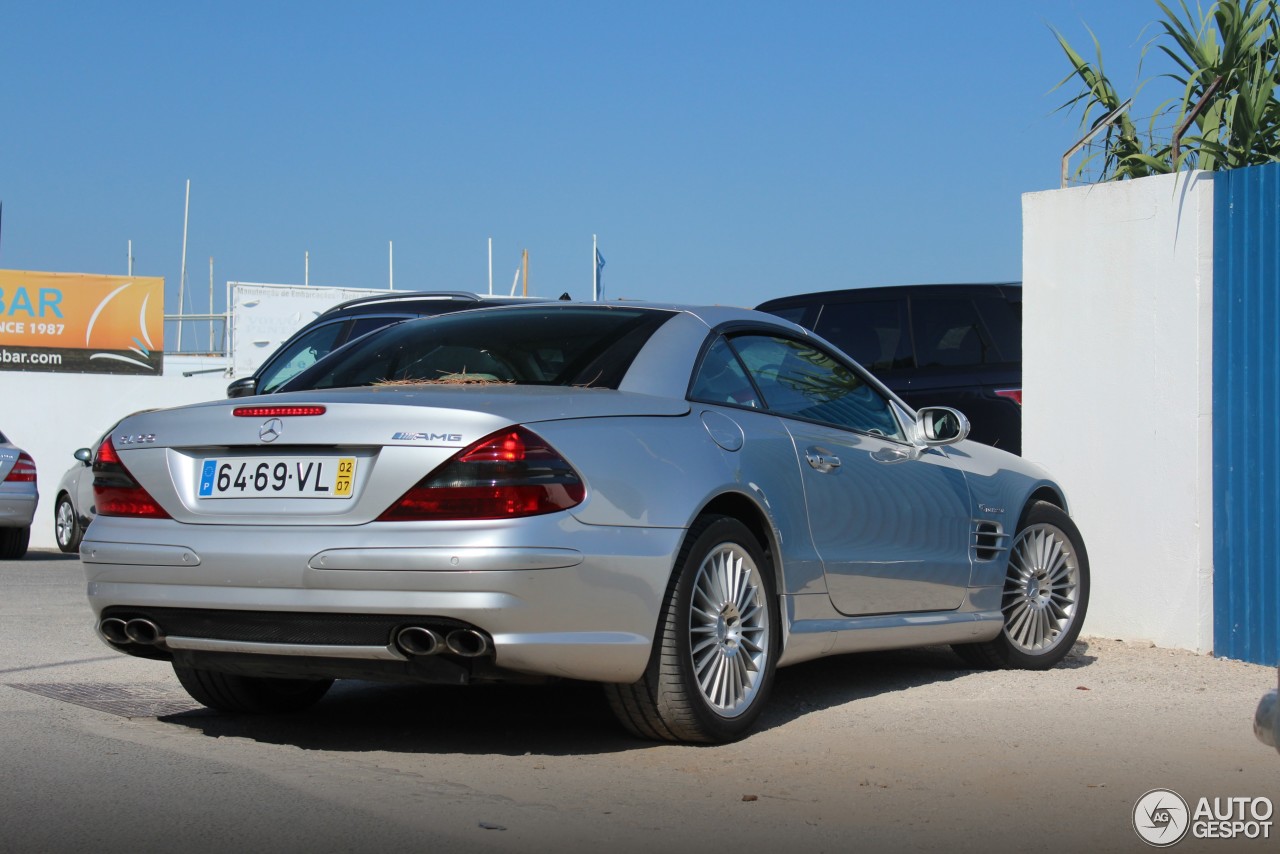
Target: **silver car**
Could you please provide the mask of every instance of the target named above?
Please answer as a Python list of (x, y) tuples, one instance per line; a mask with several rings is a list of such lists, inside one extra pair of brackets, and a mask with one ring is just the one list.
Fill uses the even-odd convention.
[(92, 462), (94, 452), (92, 448), (79, 448), (72, 454), (76, 461), (62, 476), (55, 494), (54, 519), (55, 541), (62, 552), (73, 552), (77, 551), (85, 529), (92, 520), (94, 510)]
[(7, 440), (4, 435), (0, 433), (0, 559), (21, 559), (28, 550), (30, 530), (38, 500), (38, 489), (36, 465), (31, 456)]
[(968, 440), (964, 415), (945, 407), (912, 411), (860, 367), (812, 333), (773, 316), (742, 309), (551, 303), (477, 310), (404, 323), (372, 334), (316, 363), (270, 396), (214, 402), (127, 417), (101, 445), (93, 463), (98, 514), (80, 546), (98, 633), (121, 652), (169, 661), (194, 699), (225, 712), (295, 711), (318, 701), (336, 677), (454, 684), (555, 678), (600, 681), (622, 725), (640, 737), (693, 742), (727, 741), (748, 733), (766, 701), (776, 668), (831, 654), (949, 643), (973, 666), (1043, 669), (1063, 659), (1081, 630), (1089, 589), (1088, 559), (1061, 489), (1038, 466)]
[(116, 428), (114, 423), (97, 441), (92, 447), (78, 448), (72, 455), (76, 462), (64, 472), (55, 493), (54, 514), (54, 527), (56, 543), (61, 551), (68, 553), (77, 551), (85, 530), (96, 514), (93, 486), (94, 476), (92, 466), (94, 451)]

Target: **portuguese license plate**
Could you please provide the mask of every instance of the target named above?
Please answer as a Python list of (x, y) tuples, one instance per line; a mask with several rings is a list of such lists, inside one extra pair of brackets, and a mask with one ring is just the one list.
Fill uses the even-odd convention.
[(209, 458), (202, 461), (198, 495), (202, 498), (269, 498), (273, 497), (296, 498), (345, 499), (351, 498), (356, 465), (355, 457), (239, 457), (227, 459)]

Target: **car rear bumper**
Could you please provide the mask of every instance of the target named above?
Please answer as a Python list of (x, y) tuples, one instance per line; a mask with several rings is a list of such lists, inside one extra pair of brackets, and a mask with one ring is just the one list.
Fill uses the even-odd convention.
[(36, 493), (24, 494), (0, 493), (0, 527), (26, 527), (31, 525), (35, 512), (38, 500)]
[[(444, 635), (457, 625), (477, 630), (487, 639), (486, 662), (503, 671), (609, 682), (635, 682), (646, 667), (673, 561), (684, 533), (682, 529), (588, 526), (564, 514), (532, 520), (434, 527), (384, 523), (344, 528), (257, 527), (240, 537), (219, 526), (178, 525), (170, 521), (96, 519), (80, 549), (94, 614), (154, 619), (162, 639), (146, 648), (112, 642), (121, 651), (154, 657), (177, 657), (197, 667), (202, 657), (271, 658), (275, 672), (311, 673), (316, 660), (404, 662), (410, 658), (394, 644), (397, 627), (420, 624)], [(232, 620), (251, 613), (267, 623), (287, 624), (311, 614), (314, 627), (294, 637), (219, 630), (216, 616), (226, 613)], [(350, 615), (390, 615), (393, 619), (373, 638), (326, 638), (326, 616), (337, 622)], [(203, 615), (194, 623), (182, 613)]]

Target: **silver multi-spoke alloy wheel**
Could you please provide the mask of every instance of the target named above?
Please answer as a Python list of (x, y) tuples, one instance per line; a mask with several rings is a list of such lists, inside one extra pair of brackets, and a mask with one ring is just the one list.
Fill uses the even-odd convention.
[(668, 587), (650, 661), (643, 677), (634, 683), (605, 685), (606, 695), (620, 722), (636, 736), (670, 741), (724, 743), (748, 735), (768, 699), (780, 649), (780, 620), (772, 565), (764, 543), (741, 521), (732, 517), (708, 514), (695, 520), (678, 555)]
[(689, 635), (694, 674), (703, 697), (721, 716), (735, 717), (750, 707), (760, 687), (770, 641), (769, 611), (765, 604), (758, 567), (742, 547), (731, 541), (714, 547), (699, 566), (693, 585), (693, 597), (689, 613)]
[(1039, 655), (1051, 651), (1067, 637), (1076, 617), (1080, 582), (1080, 563), (1070, 538), (1057, 526), (1043, 523), (1028, 526), (1021, 531), (1012, 547), (1003, 593), (1004, 635), (1015, 649), (1030, 655)]
[(55, 508), (55, 526), (56, 542), (62, 552), (72, 552), (78, 548), (80, 540), (80, 533), (75, 511), (69, 499), (64, 496), (59, 498)]

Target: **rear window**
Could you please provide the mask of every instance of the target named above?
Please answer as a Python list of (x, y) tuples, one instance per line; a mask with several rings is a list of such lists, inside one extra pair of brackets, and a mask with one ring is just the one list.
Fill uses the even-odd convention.
[(380, 330), (337, 351), (285, 384), (283, 391), (394, 384), (444, 384), (489, 383), (617, 388), (640, 349), (657, 328), (672, 316), (671, 312), (650, 309), (595, 306), (541, 306), (515, 309), (476, 310), (414, 320)]

